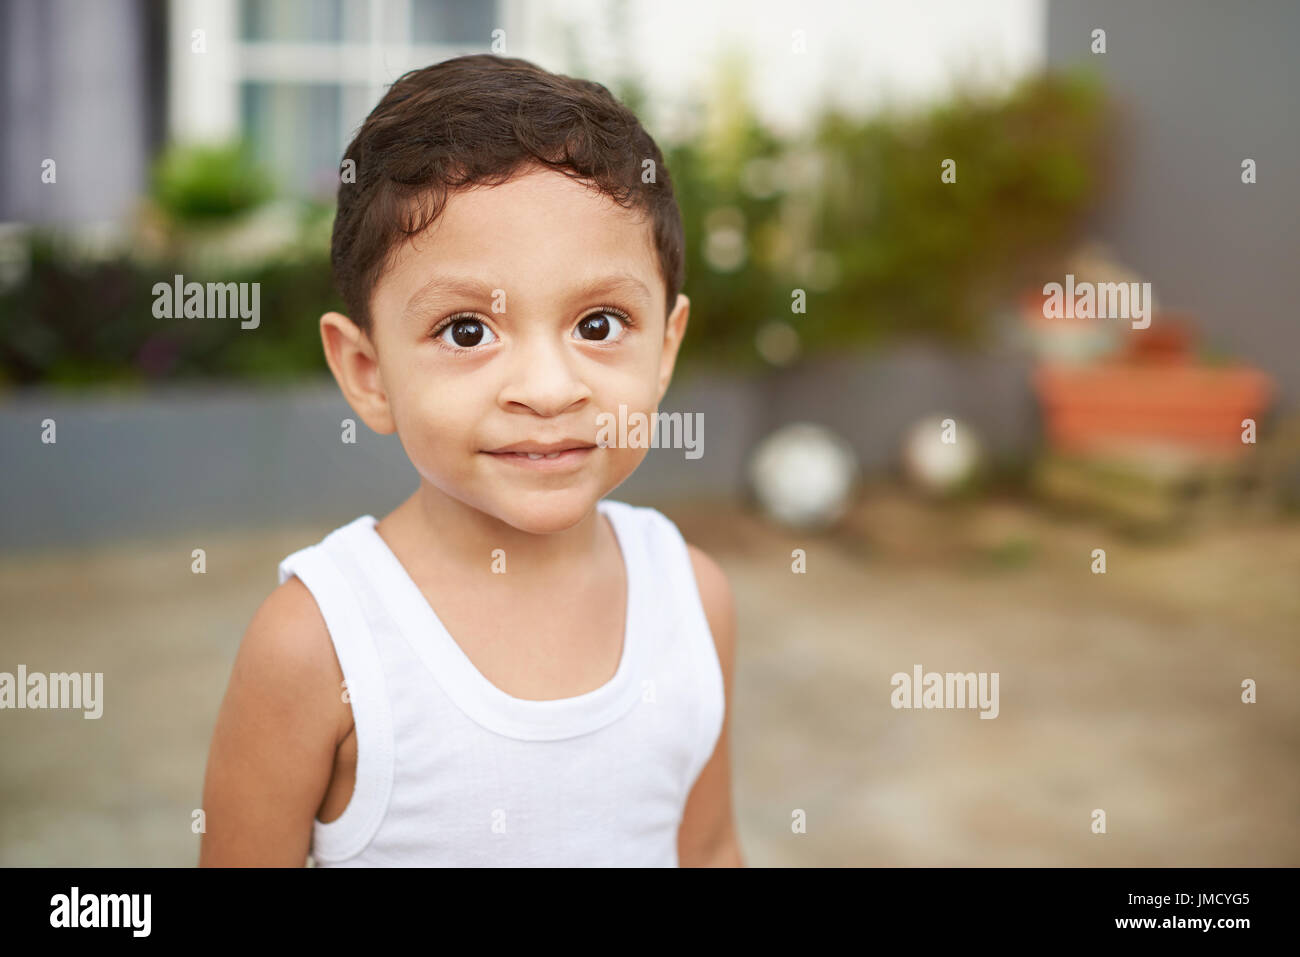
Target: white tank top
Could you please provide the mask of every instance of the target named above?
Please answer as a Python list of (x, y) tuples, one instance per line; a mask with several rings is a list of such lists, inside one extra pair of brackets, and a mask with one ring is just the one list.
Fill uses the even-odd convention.
[(614, 527), (627, 573), (627, 608), (622, 656), (614, 677), (594, 691), (564, 699), (529, 700), (512, 697), (488, 681), (465, 655), (366, 514), (330, 533), (321, 542), (288, 555), (278, 567), (281, 584), (295, 574), (313, 594), (331, 635), (353, 713), (358, 752), (355, 789), (343, 814), (331, 823), (314, 822), (310, 854), (316, 866), (677, 866), (677, 831), (688, 795), (718, 741), (724, 714), (724, 681), (684, 540), (675, 525), (657, 510), (606, 499), (597, 506)]

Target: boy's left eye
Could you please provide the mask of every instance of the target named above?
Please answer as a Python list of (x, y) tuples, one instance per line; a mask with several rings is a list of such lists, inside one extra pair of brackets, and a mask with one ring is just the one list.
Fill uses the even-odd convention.
[(626, 319), (612, 310), (602, 310), (590, 314), (579, 321), (574, 331), (574, 337), (589, 341), (614, 341), (620, 338), (626, 330)]
[(495, 334), (482, 322), (472, 316), (467, 316), (453, 319), (441, 328), (436, 336), (450, 347), (463, 351), (493, 342), (496, 338)]

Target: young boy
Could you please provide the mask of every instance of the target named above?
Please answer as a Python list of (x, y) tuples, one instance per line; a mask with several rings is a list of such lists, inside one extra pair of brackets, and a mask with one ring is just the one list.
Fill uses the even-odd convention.
[(205, 784), (201, 865), (358, 866), (742, 866), (732, 811), (727, 739), (735, 624), (731, 593), (723, 572), (657, 511), (604, 498), (639, 466), (646, 449), (596, 440), (604, 414), (655, 412), (668, 386), (687, 321), (681, 219), (660, 151), (635, 118), (600, 85), (550, 73), (522, 60), (475, 54), (402, 76), (374, 109), (347, 150), (333, 235), (332, 265), (349, 316), (328, 313), (319, 321), (327, 362), (355, 414), (379, 434), (396, 432), (420, 479), (417, 492), (380, 521), (364, 515), (280, 563), (280, 585), (259, 608), (242, 642), (214, 732)]

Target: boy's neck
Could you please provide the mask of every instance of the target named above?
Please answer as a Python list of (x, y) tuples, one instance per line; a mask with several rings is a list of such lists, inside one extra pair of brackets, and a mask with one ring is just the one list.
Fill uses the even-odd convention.
[[(566, 574), (571, 570), (587, 570), (592, 556), (600, 546), (601, 520), (596, 508), (574, 526), (556, 533), (538, 534), (522, 531), (495, 517), (449, 496), (422, 480), (419, 489), (379, 523), (379, 532), (401, 556), (427, 567), (488, 570), (494, 558), (494, 550), (502, 549), (510, 574), (533, 578)], [(541, 573), (536, 575), (527, 574), (531, 568)]]

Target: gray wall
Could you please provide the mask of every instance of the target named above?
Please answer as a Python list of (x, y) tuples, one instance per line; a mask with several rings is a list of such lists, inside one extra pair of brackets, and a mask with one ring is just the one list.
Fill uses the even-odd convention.
[[(1050, 0), (1048, 10), (1048, 58), (1052, 67), (1084, 63), (1096, 68), (1125, 112), (1116, 193), (1095, 218), (1095, 232), (1150, 281), (1156, 299), (1164, 305), (1187, 310), (1198, 319), (1206, 341), (1264, 369), (1277, 378), (1285, 405), (1300, 404), (1300, 320), (1293, 283), (1300, 257), (1300, 4), (1293, 0), (1097, 0), (1087, 3)], [(1093, 28), (1107, 30), (1107, 53), (1098, 56), (1089, 52)], [(1240, 161), (1248, 157), (1257, 161), (1258, 182), (1242, 185)]]
[[(244, 387), (158, 389), (134, 396), (103, 393), (68, 396), (44, 390), (25, 392), (0, 404), (0, 549), (12, 549), (173, 535), (199, 529), (251, 527), (275, 523), (320, 522), (323, 532), (368, 511), (380, 517), (415, 490), (419, 479), (395, 436), (378, 436), (358, 421), (355, 445), (341, 441), (341, 420), (356, 417), (330, 381), (280, 390), (254, 390)], [(643, 466), (611, 496), (632, 501), (663, 501), (686, 495), (728, 495), (739, 483), (744, 457), (758, 431), (756, 392), (743, 384), (711, 379), (677, 391), (662, 409), (705, 412), (704, 456), (687, 461), (682, 450), (650, 450)], [(42, 444), (42, 421), (54, 419), (56, 443)]]
[[(176, 535), (215, 527), (232, 528), (295, 522), (320, 523), (323, 533), (367, 511), (380, 517), (415, 489), (418, 477), (394, 436), (380, 437), (358, 423), (356, 445), (341, 442), (340, 420), (354, 416), (331, 380), (277, 391), (230, 385), (208, 390), (181, 387), (128, 395), (101, 392), (69, 396), (39, 389), (0, 399), (0, 550)], [(848, 439), (868, 471), (892, 467), (904, 429), (919, 418), (937, 412), (954, 415), (979, 431), (995, 454), (1015, 455), (1033, 442), (1036, 426), (1025, 358), (1011, 347), (969, 357), (918, 345), (883, 354), (824, 360), (754, 381), (708, 374), (675, 380), (661, 410), (703, 414), (703, 456), (688, 460), (681, 449), (651, 449), (641, 467), (610, 496), (638, 504), (660, 504), (683, 498), (730, 498), (744, 492), (747, 455), (772, 428), (801, 420), (822, 423)], [(55, 420), (57, 442), (41, 443), (41, 422)]]

